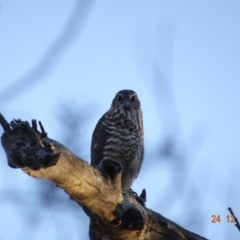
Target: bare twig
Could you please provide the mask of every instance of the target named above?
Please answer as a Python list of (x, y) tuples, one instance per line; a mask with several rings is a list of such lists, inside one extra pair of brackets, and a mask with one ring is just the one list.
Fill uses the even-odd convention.
[(240, 225), (238, 220), (236, 216), (230, 206), (228, 209), (232, 216), (234, 216), (234, 219), (236, 223), (235, 225), (240, 232)]

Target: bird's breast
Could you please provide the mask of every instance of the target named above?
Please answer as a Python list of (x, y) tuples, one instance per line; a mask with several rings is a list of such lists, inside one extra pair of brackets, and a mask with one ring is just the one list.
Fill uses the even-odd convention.
[(140, 158), (142, 145), (143, 145), (142, 140), (142, 136), (141, 130), (139, 127), (138, 119), (135, 115), (130, 112), (118, 111), (113, 111), (107, 117), (104, 126), (106, 133), (107, 137), (106, 139), (106, 143), (103, 150), (103, 156), (106, 158), (110, 158), (113, 160), (119, 161), (123, 164), (127, 162), (131, 162), (135, 160)]

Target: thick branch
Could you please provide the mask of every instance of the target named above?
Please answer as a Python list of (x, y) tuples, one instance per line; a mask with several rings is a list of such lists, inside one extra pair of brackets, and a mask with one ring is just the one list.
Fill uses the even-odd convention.
[(138, 199), (145, 198), (144, 191), (142, 196), (138, 197), (131, 191), (121, 191), (121, 179), (122, 165), (114, 161), (104, 159), (96, 169), (89, 165), (89, 164), (72, 153), (65, 147), (59, 143), (47, 137), (44, 129), (40, 123), (41, 132), (38, 131), (36, 121), (32, 121), (32, 128), (27, 121), (15, 120), (9, 124), (0, 113), (0, 122), (4, 130), (2, 137), (2, 145), (7, 155), (8, 163), (11, 167), (20, 168), (27, 174), (36, 178), (45, 178), (55, 183), (65, 191), (77, 202), (83, 207), (88, 215), (95, 220), (96, 230), (100, 235), (113, 239), (157, 239), (201, 240), (206, 239), (182, 228), (169, 220), (145, 207)]

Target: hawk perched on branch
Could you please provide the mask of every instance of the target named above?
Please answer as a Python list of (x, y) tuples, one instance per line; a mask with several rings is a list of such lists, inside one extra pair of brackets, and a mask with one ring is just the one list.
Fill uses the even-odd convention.
[(91, 147), (91, 165), (96, 166), (100, 163), (102, 159), (109, 159), (120, 162), (123, 166), (122, 177), (122, 188), (127, 189), (131, 187), (134, 179), (138, 176), (143, 159), (144, 148), (143, 122), (140, 102), (136, 93), (131, 90), (123, 90), (118, 92), (112, 102), (111, 108), (101, 117), (96, 126), (93, 133)]

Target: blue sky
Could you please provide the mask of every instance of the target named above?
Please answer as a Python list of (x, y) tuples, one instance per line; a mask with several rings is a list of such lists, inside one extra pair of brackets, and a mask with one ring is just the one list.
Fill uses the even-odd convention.
[[(239, 120), (240, 116), (239, 104), (240, 98), (240, 1), (232, 1), (130, 1), (91, 1), (76, 5), (77, 1), (52, 0), (48, 1), (17, 1), (9, 0), (0, 2), (0, 110), (8, 120), (19, 118), (26, 120), (36, 118), (42, 121), (50, 137), (60, 141), (61, 133), (57, 118), (63, 103), (85, 109), (86, 113), (91, 115), (84, 129), (83, 157), (89, 161), (91, 133), (97, 121), (109, 107), (116, 92), (123, 89), (132, 89), (137, 92), (141, 101), (144, 119), (146, 155), (140, 177), (134, 182), (133, 189), (139, 192), (146, 187), (148, 195), (147, 206), (186, 228), (210, 239), (236, 239), (240, 236), (238, 230), (226, 221), (227, 207), (231, 207), (240, 218), (239, 200), (240, 128)], [(19, 170), (12, 170), (6, 164), (4, 152), (0, 150), (1, 161), (0, 180), (0, 189), (29, 189), (34, 181)], [(1, 216), (5, 231), (0, 230), (0, 239), (19, 239), (12, 228), (18, 228), (21, 216), (12, 205), (0, 205), (1, 210), (6, 214)], [(169, 136), (175, 140), (175, 149), (179, 157), (172, 161), (159, 159), (155, 153), (162, 141)], [(54, 239), (54, 231), (50, 228), (36, 239)], [(211, 223), (212, 214), (221, 215), (222, 221), (218, 224)], [(74, 11), (76, 15), (64, 35), (67, 24)], [(42, 68), (35, 68), (40, 64)], [(202, 212), (197, 213), (196, 208)], [(8, 90), (11, 85), (12, 91)]]

